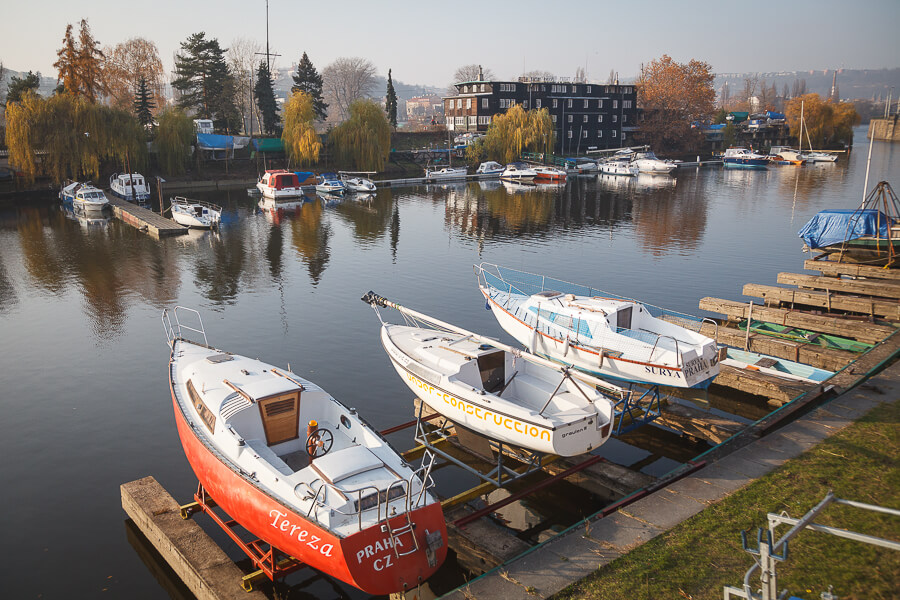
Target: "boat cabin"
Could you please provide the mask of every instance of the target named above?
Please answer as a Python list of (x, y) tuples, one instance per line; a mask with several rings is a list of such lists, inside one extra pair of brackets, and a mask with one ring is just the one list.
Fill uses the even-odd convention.
[(297, 173), (284, 170), (268, 170), (263, 176), (261, 182), (266, 186), (276, 190), (300, 188), (299, 179)]

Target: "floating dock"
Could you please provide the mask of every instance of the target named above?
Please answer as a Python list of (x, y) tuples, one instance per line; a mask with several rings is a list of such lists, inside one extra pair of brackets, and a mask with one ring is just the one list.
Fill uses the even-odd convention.
[(140, 230), (145, 231), (157, 239), (163, 237), (186, 234), (189, 229), (148, 209), (115, 197), (108, 197), (109, 203), (115, 216), (124, 222)]

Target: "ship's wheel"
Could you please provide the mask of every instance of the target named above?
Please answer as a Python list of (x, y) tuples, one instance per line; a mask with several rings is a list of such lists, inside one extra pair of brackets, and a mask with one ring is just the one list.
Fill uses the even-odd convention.
[(324, 455), (332, 448), (334, 439), (331, 431), (325, 428), (317, 428), (309, 434), (306, 443), (307, 452), (311, 458), (319, 457)]

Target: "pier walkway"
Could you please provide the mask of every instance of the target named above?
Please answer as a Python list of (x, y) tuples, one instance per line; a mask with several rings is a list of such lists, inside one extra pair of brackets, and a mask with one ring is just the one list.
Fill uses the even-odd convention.
[(187, 233), (187, 228), (148, 209), (110, 195), (108, 199), (115, 216), (124, 222), (157, 238), (175, 235), (181, 235)]

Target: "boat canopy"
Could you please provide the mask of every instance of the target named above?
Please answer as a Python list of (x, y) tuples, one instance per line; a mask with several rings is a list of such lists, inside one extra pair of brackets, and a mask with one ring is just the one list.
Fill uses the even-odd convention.
[(315, 178), (315, 174), (312, 172), (302, 172), (296, 171), (293, 173), (298, 177), (299, 185), (313, 185), (316, 183)]
[(252, 144), (255, 150), (261, 152), (284, 152), (284, 144), (281, 138), (262, 138), (260, 139), (253, 139)]
[(229, 136), (225, 135), (197, 133), (197, 139), (198, 145), (201, 149), (208, 150), (231, 150), (244, 148), (249, 143), (250, 137)]
[(890, 219), (883, 212), (873, 209), (855, 210), (825, 210), (815, 214), (798, 233), (810, 249), (816, 249), (864, 237), (877, 237), (888, 238)]

